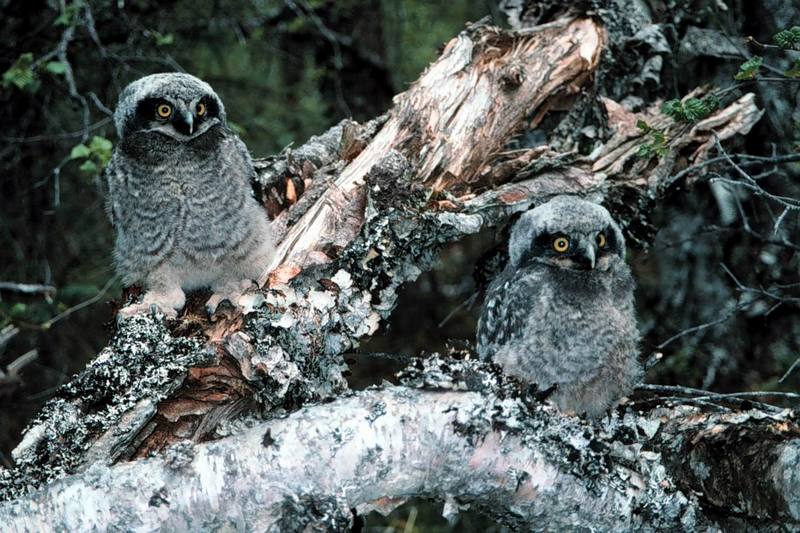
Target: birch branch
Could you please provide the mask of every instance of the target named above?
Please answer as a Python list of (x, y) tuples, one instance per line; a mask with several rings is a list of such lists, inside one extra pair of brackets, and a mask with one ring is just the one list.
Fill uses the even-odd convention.
[[(108, 467), (98, 463), (80, 475), (68, 477), (22, 499), (0, 505), (0, 521), (11, 531), (84, 531), (102, 529), (174, 530), (243, 529), (266, 531), (344, 530), (352, 525), (353, 510), (360, 515), (376, 509), (386, 513), (412, 495), (444, 499), (447, 514), (472, 507), (496, 517), (503, 524), (530, 531), (579, 530), (589, 527), (604, 531), (689, 531), (709, 527), (694, 493), (724, 508), (732, 506), (748, 517), (749, 527), (762, 527), (777, 519), (784, 525), (799, 524), (800, 478), (796, 474), (800, 454), (797, 426), (788, 412), (769, 416), (743, 413), (706, 416), (693, 407), (660, 408), (647, 418), (626, 410), (598, 426), (576, 418), (559, 416), (551, 405), (532, 405), (494, 391), (420, 390), (400, 386), (355, 393), (328, 404), (305, 407), (288, 417), (257, 425), (209, 444), (177, 443), (159, 457)], [(745, 458), (757, 448), (756, 462)]]
[[(373, 508), (385, 508), (410, 496), (443, 497), (458, 507), (476, 506), (510, 525), (531, 530), (575, 529), (589, 525), (607, 531), (655, 530), (695, 526), (696, 504), (674, 489), (655, 454), (639, 454), (628, 467), (612, 459), (591, 475), (574, 471), (570, 463), (589, 468), (604, 456), (591, 450), (592, 429), (577, 421), (560, 418), (547, 409), (527, 420), (519, 404), (472, 392), (429, 392), (394, 387), (384, 390), (359, 393), (332, 403), (304, 408), (285, 419), (264, 423), (235, 436), (204, 445), (176, 444), (164, 456), (111, 467), (95, 465), (82, 474), (52, 484), (44, 490), (0, 507), (0, 521), (13, 531), (85, 531), (99, 529), (180, 530), (247, 529), (262, 531), (344, 530), (351, 525), (353, 508), (362, 514)], [(522, 431), (539, 425), (536, 436)], [(646, 507), (658, 508), (658, 513), (640, 513)], [(500, 431), (491, 428), (500, 422), (508, 427)]]

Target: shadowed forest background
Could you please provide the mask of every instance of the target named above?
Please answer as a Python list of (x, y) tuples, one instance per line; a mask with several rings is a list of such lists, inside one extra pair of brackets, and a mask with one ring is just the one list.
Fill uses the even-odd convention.
[[(81, 2), (0, 2), (0, 124), (0, 282), (49, 285), (56, 290), (28, 295), (0, 284), (0, 331), (11, 326), (20, 329), (0, 353), (0, 371), (25, 352), (36, 350), (38, 357), (13, 380), (0, 381), (0, 463), (10, 465), (9, 455), (26, 423), (53, 391), (99, 353), (111, 334), (112, 301), (121, 297), (122, 286), (113, 278), (111, 227), (105, 215), (102, 170), (116, 140), (111, 115), (120, 90), (131, 81), (152, 72), (186, 71), (209, 82), (225, 102), (230, 122), (256, 158), (272, 154), (324, 131), (345, 117), (364, 122), (388, 110), (392, 97), (406, 88), (437, 55), (438, 48), (470, 22), (491, 15), (501, 25), (495, 1), (346, 1), (300, 0), (239, 2), (202, 0), (191, 2), (92, 2), (91, 21)], [(682, 385), (721, 392), (759, 390), (797, 391), (800, 371), (788, 372), (800, 356), (798, 212), (748, 189), (713, 186), (704, 178), (676, 189), (629, 240), (629, 258), (638, 283), (637, 301), (644, 355), (663, 351), (663, 360), (649, 372), (647, 382)], [(769, 44), (778, 31), (800, 24), (800, 9), (785, 2), (686, 1), (695, 18), (674, 24), (662, 67), (674, 82), (669, 86), (656, 85), (644, 76), (636, 90), (643, 97), (680, 98), (699, 85), (732, 86), (743, 62), (756, 52), (775, 70), (791, 72), (798, 53), (745, 44), (745, 36)], [(438, 268), (406, 288), (386, 332), (361, 346), (362, 353), (398, 352), (413, 356), (443, 348), (447, 340), (472, 342), (480, 300), (467, 304), (486, 278), (482, 256), (504, 237), (485, 233), (444, 250)], [(797, 98), (800, 78), (789, 76), (784, 82), (750, 84), (766, 114), (735, 152), (767, 155), (797, 152), (800, 139), (800, 109)], [(384, 359), (353, 354), (352, 383), (357, 388), (389, 378), (398, 366)], [(796, 163), (777, 167), (756, 177), (760, 186), (781, 197), (800, 198)], [(407, 506), (384, 522), (401, 528), (417, 519), (417, 507)], [(445, 521), (423, 505), (429, 517), (416, 524), (446, 529)], [(660, 2), (649, 2), (666, 20), (670, 10)], [(585, 132), (586, 144), (575, 149), (591, 152), (591, 132)], [(547, 139), (525, 138), (518, 142), (530, 147)], [(710, 30), (728, 39), (712, 39), (697, 30)]]

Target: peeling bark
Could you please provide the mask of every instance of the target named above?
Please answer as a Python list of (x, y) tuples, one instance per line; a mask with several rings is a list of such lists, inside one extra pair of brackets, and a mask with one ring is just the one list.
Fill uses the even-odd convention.
[[(330, 404), (304, 408), (285, 419), (264, 423), (231, 437), (204, 445), (176, 444), (161, 457), (110, 467), (95, 465), (80, 476), (64, 479), (29, 497), (0, 506), (0, 518), (15, 531), (84, 530), (114, 528), (177, 530), (248, 529), (263, 531), (342, 530), (350, 526), (352, 508), (361, 513), (413, 495), (447, 497), (465, 509), (471, 505), (502, 518), (504, 523), (534, 531), (575, 529), (586, 523), (605, 531), (682, 529), (697, 526), (696, 504), (674, 489), (655, 454), (638, 454), (630, 464), (615, 461), (608, 452), (596, 453), (589, 448), (595, 432), (587, 423), (556, 416), (549, 407), (530, 413), (517, 401), (506, 401), (472, 392), (423, 392), (399, 386), (384, 390), (359, 393)], [(571, 464), (603, 464), (590, 474), (572, 472)], [(536, 443), (528, 442), (524, 430), (537, 430)], [(495, 413), (502, 412), (505, 429), (492, 430), (500, 421)]]
[[(474, 361), (433, 358), (406, 373), (404, 385), (353, 393), (331, 403), (305, 407), (285, 418), (241, 426), (230, 436), (208, 444), (176, 443), (160, 457), (108, 467), (98, 463), (80, 475), (67, 478), (25, 498), (0, 505), (0, 517), (16, 531), (86, 530), (121, 527), (149, 530), (201, 530), (225, 528), (272, 531), (343, 530), (352, 524), (351, 508), (360, 514), (376, 509), (387, 512), (410, 496), (440, 497), (460, 509), (475, 507), (511, 526), (532, 531), (583, 530), (588, 524), (600, 531), (673, 531), (714, 530), (715, 526), (704, 517), (692, 490), (682, 492), (673, 480), (682, 469), (686, 480), (706, 479), (705, 488), (732, 480), (717, 474), (727, 469), (731, 457), (742, 457), (741, 443), (755, 442), (763, 454), (758, 464), (740, 461), (737, 476), (759, 475), (760, 488), (738, 495), (752, 510), (764, 504), (786, 525), (798, 522), (797, 454), (800, 431), (791, 414), (729, 413), (710, 417), (694, 407), (659, 408), (645, 418), (633, 406), (621, 407), (600, 424), (561, 415), (549, 404), (534, 403), (492, 369)], [(686, 455), (686, 443), (699, 440), (714, 442), (714, 449), (695, 447)]]
[[(506, 522), (535, 529), (542, 524), (622, 530), (676, 530), (707, 524), (706, 509), (732, 505), (761, 524), (798, 520), (797, 477), (780, 469), (796, 463), (796, 421), (788, 414), (707, 415), (694, 408), (619, 414), (602, 428), (554, 414), (548, 407), (529, 408), (518, 394), (508, 397), (500, 390), (416, 391), (408, 387), (446, 388), (442, 382), (460, 382), (453, 363), (448, 370), (431, 368), (405, 386), (348, 395), (342, 355), (377, 330), (394, 309), (400, 286), (431, 266), (440, 247), (486, 228), (505, 224), (516, 213), (565, 191), (606, 201), (635, 241), (651, 207), (680, 170), (705, 158), (716, 137), (723, 140), (747, 133), (762, 114), (749, 94), (727, 103), (718, 112), (692, 127), (661, 116), (657, 101), (637, 112), (611, 98), (617, 92), (594, 89), (621, 31), (608, 12), (603, 19), (571, 16), (512, 32), (476, 23), (448, 44), (441, 56), (407, 92), (397, 96), (389, 114), (362, 125), (346, 120), (302, 146), (256, 163), (255, 191), (267, 207), (281, 241), (275, 262), (265, 266), (260, 289), (242, 301), (244, 313), (231, 309), (207, 320), (198, 295), (177, 321), (165, 323), (162, 317), (139, 316), (121, 323), (109, 346), (41, 411), (14, 452), (15, 469), (0, 471), (0, 501), (0, 517), (22, 530), (42, 525), (50, 516), (72, 530), (115, 523), (200, 528), (231, 526), (235, 528), (344, 527), (351, 521), (350, 508), (367, 509), (384, 497), (433, 496), (501, 513)], [(636, 155), (647, 134), (635, 124), (642, 119), (667, 137), (662, 157)], [(600, 117), (591, 151), (578, 148), (586, 108)], [(516, 146), (514, 136), (539, 126), (552, 136), (548, 145)], [(736, 493), (709, 481), (709, 471), (721, 481), (749, 475), (759, 482)], [(721, 460), (752, 438), (747, 454), (761, 454), (764, 460)], [(556, 126), (543, 127), (554, 111), (570, 110)], [(648, 22), (634, 17), (626, 29), (631, 35)], [(490, 407), (513, 412), (501, 421)], [(335, 403), (297, 408), (341, 396)]]
[(737, 413), (713, 414), (699, 412), (697, 408), (683, 407), (656, 415), (664, 423), (658, 436), (658, 448), (664, 456), (664, 461), (677, 483), (683, 490), (700, 492), (712, 514), (741, 516), (757, 522), (775, 520), (794, 528), (800, 527), (800, 432), (794, 412), (787, 410), (781, 413), (769, 414), (754, 410)]

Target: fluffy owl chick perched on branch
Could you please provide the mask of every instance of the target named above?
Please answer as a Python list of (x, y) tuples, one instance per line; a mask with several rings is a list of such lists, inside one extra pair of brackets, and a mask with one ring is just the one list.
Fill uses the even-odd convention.
[(227, 126), (225, 110), (221, 100), (208, 84), (193, 76), (179, 73), (149, 75), (132, 83), (121, 93), (114, 118), (119, 140), (106, 172), (109, 189), (107, 209), (116, 231), (115, 257), (117, 269), (125, 285), (141, 284), (146, 291), (141, 302), (121, 310), (123, 316), (146, 311), (156, 304), (167, 316), (174, 316), (185, 304), (184, 291), (209, 286), (214, 292), (206, 307), (212, 313), (224, 298), (236, 305), (238, 298), (269, 263), (274, 247), (266, 212), (253, 196), (251, 178), (254, 174), (251, 158), (244, 144)]
[(478, 326), (477, 348), (481, 358), (495, 361), (506, 373), (542, 389), (557, 386), (551, 398), (563, 412), (585, 413), (592, 417), (599, 417), (633, 389), (643, 376), (637, 348), (639, 338), (634, 309), (634, 281), (625, 260), (625, 244), (621, 230), (604, 207), (570, 196), (559, 196), (521, 216), (512, 229), (509, 244), (509, 262), (503, 272), (490, 284)]

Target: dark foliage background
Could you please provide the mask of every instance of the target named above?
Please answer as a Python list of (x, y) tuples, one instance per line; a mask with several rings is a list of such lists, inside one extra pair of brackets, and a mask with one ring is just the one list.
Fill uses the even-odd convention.
[[(323, 131), (346, 116), (363, 121), (386, 111), (392, 100), (436, 57), (437, 49), (469, 22), (490, 14), (501, 24), (496, 2), (460, 0), (307, 0), (83, 1), (0, 1), (0, 185), (0, 281), (53, 285), (55, 293), (28, 295), (0, 288), (0, 329), (13, 325), (21, 331), (0, 351), (0, 370), (29, 350), (37, 350), (38, 358), (23, 369), (19, 380), (0, 386), (0, 464), (10, 465), (10, 454), (27, 420), (55, 389), (101, 350), (110, 335), (110, 304), (122, 292), (111, 263), (112, 232), (104, 214), (101, 170), (115, 139), (110, 114), (120, 90), (129, 82), (151, 72), (183, 70), (209, 81), (225, 101), (231, 121), (255, 156), (271, 154)], [(639, 284), (638, 301), (645, 352), (663, 351), (664, 360), (649, 373), (648, 381), (705, 388), (721, 392), (745, 390), (796, 390), (800, 384), (800, 370), (780, 379), (800, 356), (798, 210), (786, 209), (781, 203), (741, 187), (727, 187), (704, 180), (678, 184), (650, 220), (659, 230), (653, 242), (634, 245), (630, 257)], [(671, 52), (663, 66), (662, 85), (648, 79), (624, 92), (644, 101), (679, 97), (705, 82), (728, 88), (747, 55), (758, 52), (779, 72), (790, 69), (798, 53), (744, 44), (745, 35), (769, 44), (777, 31), (800, 24), (800, 8), (775, 0), (762, 2), (681, 0), (667, 4), (650, 1), (656, 22), (667, 23)], [(390, 325), (361, 351), (412, 354), (442, 349), (448, 339), (472, 340), (479, 301), (464, 305), (477, 291), (472, 272), (479, 257), (499, 240), (498, 235), (482, 234), (443, 251), (439, 267), (407, 288)], [(753, 133), (734, 151), (768, 155), (792, 153), (800, 140), (797, 80), (749, 83), (767, 112)], [(470, 514), (454, 527), (436, 515), (441, 506), (413, 502), (384, 520), (370, 514), (367, 526), (432, 531), (493, 527)], [(760, 169), (759, 185), (774, 194), (800, 199), (797, 179), (800, 168), (795, 164)], [(398, 363), (363, 355), (354, 357), (353, 384), (359, 386), (390, 378)], [(693, 28), (712, 31), (724, 39), (701, 39)], [(729, 177), (733, 170), (721, 168), (708, 177)], [(661, 343), (683, 331), (672, 343)]]

